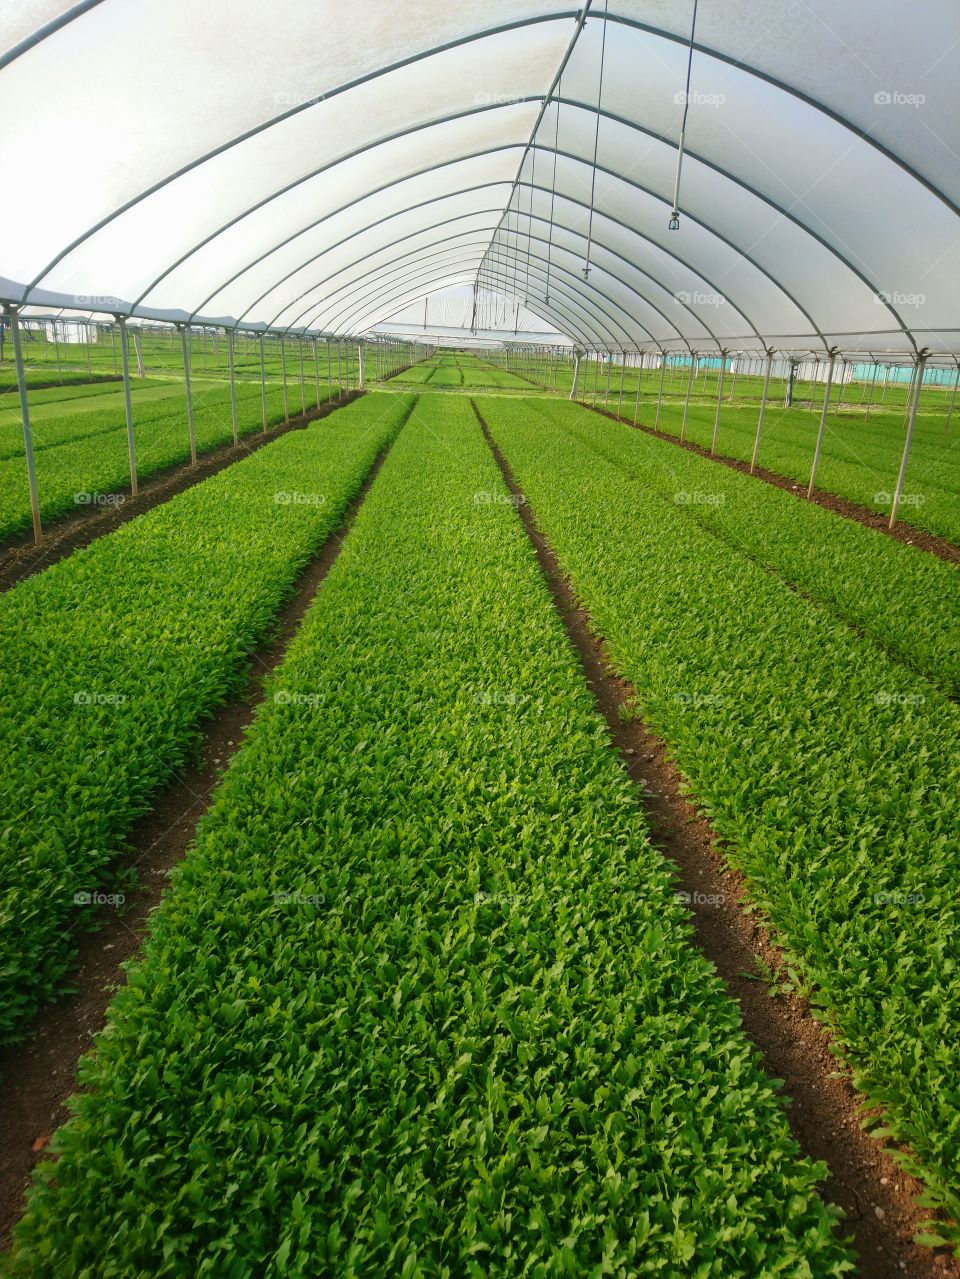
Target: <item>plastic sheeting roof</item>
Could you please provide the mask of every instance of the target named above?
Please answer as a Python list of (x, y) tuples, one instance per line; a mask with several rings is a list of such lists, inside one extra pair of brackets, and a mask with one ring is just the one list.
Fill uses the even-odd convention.
[(518, 296), (530, 312), (581, 346), (608, 349), (960, 352), (960, 12), (954, 0), (698, 0), (677, 231), (669, 230), (694, 0), (591, 0), (585, 14), (550, 0), (442, 0), (428, 6), (307, 0), (83, 0), (6, 0), (0, 14), (0, 161), (7, 182), (0, 221), (0, 298), (10, 303), (100, 310), (147, 317), (326, 332), (361, 332), (437, 288), (467, 283)]

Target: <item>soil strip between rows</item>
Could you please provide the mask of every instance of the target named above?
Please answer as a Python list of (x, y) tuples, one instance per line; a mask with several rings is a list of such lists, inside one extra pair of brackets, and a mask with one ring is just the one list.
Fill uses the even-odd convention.
[(759, 1051), (766, 1073), (783, 1081), (789, 1126), (806, 1155), (829, 1166), (823, 1197), (845, 1210), (842, 1232), (852, 1234), (859, 1259), (857, 1279), (960, 1279), (960, 1268), (947, 1249), (931, 1250), (913, 1243), (913, 1236), (932, 1215), (914, 1205), (924, 1186), (901, 1170), (888, 1152), (861, 1127), (862, 1100), (831, 1047), (831, 1034), (812, 1015), (804, 999), (786, 995), (771, 996), (768, 983), (744, 974), (758, 974), (757, 959), (778, 974), (783, 973), (782, 956), (754, 915), (743, 911), (752, 904), (742, 876), (726, 862), (719, 837), (681, 791), (682, 779), (663, 742), (635, 718), (624, 722), (620, 713), (636, 703), (633, 687), (616, 674), (603, 643), (580, 604), (481, 415), (473, 406), (524, 524), (557, 609), (627, 773), (640, 790), (655, 844), (678, 869), (678, 890), (688, 894), (698, 944), (739, 1006), (743, 1029)]
[(129, 837), (129, 850), (114, 863), (118, 874), (136, 868), (138, 883), (126, 892), (125, 913), (101, 911), (99, 932), (82, 935), (71, 981), (76, 994), (64, 996), (39, 1011), (24, 1042), (0, 1050), (0, 1110), (4, 1115), (4, 1142), (0, 1157), (0, 1247), (8, 1247), (10, 1230), (21, 1215), (30, 1175), (53, 1131), (69, 1117), (65, 1101), (76, 1089), (76, 1065), (105, 1023), (105, 1012), (114, 992), (126, 981), (121, 965), (137, 957), (151, 914), (159, 904), (171, 869), (182, 859), (234, 753), (238, 750), (254, 712), (264, 696), (264, 682), (281, 660), (321, 585), (338, 558), (347, 534), (391, 447), (389, 442), (378, 455), (340, 524), (301, 573), (270, 638), (253, 654), (247, 687), (206, 722), (197, 762), (159, 794), (150, 812), (136, 823)]
[(197, 465), (178, 463), (140, 480), (138, 496), (118, 494), (124, 500), (96, 510), (80, 509), (52, 520), (44, 526), (44, 536), (40, 547), (33, 544), (31, 532), (11, 540), (0, 552), (0, 591), (4, 591), (37, 572), (47, 568), (79, 549), (231, 465), (292, 430), (301, 429), (343, 407), (365, 393), (355, 390), (345, 393), (340, 400), (327, 403), (262, 432), (258, 431), (240, 438), (236, 447), (230, 442), (198, 455)]

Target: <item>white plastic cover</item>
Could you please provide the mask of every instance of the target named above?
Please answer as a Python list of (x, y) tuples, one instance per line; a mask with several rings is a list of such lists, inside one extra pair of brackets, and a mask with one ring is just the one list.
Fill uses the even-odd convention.
[(361, 332), (441, 287), (468, 285), (519, 298), (544, 332), (553, 326), (579, 346), (609, 349), (955, 352), (960, 350), (960, 12), (954, 0), (804, 0), (699, 0), (679, 200), (680, 228), (668, 231), (684, 107), (693, 0), (589, 0), (586, 13), (536, 0), (447, 0), (415, 10), (382, 0), (350, 5), (327, 0), (80, 0), (7, 0), (0, 10), (0, 170), (6, 178), (0, 217), (0, 299), (9, 303), (306, 331)]

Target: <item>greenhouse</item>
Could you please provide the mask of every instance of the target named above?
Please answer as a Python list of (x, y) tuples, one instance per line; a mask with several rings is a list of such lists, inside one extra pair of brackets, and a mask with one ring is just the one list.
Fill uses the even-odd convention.
[(0, 444), (0, 735), (0, 1093), (4, 1118), (0, 1274), (32, 1279), (659, 1277), (663, 1279), (960, 1279), (960, 9), (948, 0), (803, 0), (446, 1), (421, 9), (322, 0), (8, 0), (0, 12)]

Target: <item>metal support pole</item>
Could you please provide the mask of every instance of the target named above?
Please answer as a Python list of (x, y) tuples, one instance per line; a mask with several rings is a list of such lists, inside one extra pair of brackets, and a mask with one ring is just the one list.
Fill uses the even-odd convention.
[(605, 408), (608, 408), (612, 373), (612, 357), (610, 352), (606, 352), (607, 374), (605, 389)]
[(666, 356), (663, 352), (661, 355), (661, 373), (659, 383), (658, 399), (655, 418), (655, 428), (659, 428), (664, 390), (664, 383), (666, 372)]
[(333, 399), (332, 390), (332, 370), (331, 353), (330, 338), (326, 338), (327, 360), (327, 398), (329, 404)]
[(55, 317), (52, 322), (55, 354), (58, 376), (58, 381), (61, 386), (63, 381), (60, 352), (58, 320)]
[(6, 311), (9, 320), (16, 370), (30, 499), (35, 544), (39, 545), (42, 540), (42, 531), (29, 412), (28, 393), (22, 355), (18, 314), (15, 308), (9, 306)]
[(831, 351), (827, 373), (823, 404), (807, 493), (807, 499), (811, 498), (813, 494), (818, 466), (821, 452), (822, 444), (829, 404), (833, 371), (836, 359), (836, 351)]
[(342, 398), (341, 374), (341, 345), (339, 341), (337, 343), (337, 398), (338, 400)]
[(693, 383), (696, 371), (696, 355), (691, 351), (690, 360), (690, 371), (688, 376), (684, 408), (681, 425), (680, 437), (680, 442), (684, 442), (690, 402)]
[(879, 374), (879, 365), (874, 362), (869, 394), (867, 400), (865, 412), (865, 420), (869, 417), (875, 391), (877, 379)]
[(626, 353), (624, 350), (621, 354), (622, 358), (618, 400), (617, 416), (621, 416), (626, 364)]
[(358, 344), (358, 387), (361, 391), (365, 389), (365, 375), (364, 352), (364, 348), (362, 344)]
[(957, 373), (952, 393), (945, 425), (945, 434), (948, 432), (953, 413), (957, 395), (958, 386), (960, 386), (960, 364), (958, 364)]
[(750, 474), (754, 473), (757, 461), (759, 447), (766, 406), (773, 359), (773, 351), (768, 352), (763, 386), (760, 410), (750, 468)]
[(239, 441), (234, 357), (234, 330), (226, 329), (228, 366), (230, 386), (232, 434), (234, 448), (238, 447)]
[(313, 348), (315, 368), (315, 386), (316, 408), (319, 409), (320, 405), (320, 390), (319, 367), (318, 344), (318, 339), (314, 336), (313, 343)]
[(137, 377), (142, 380), (145, 376), (142, 348), (141, 334), (139, 329), (134, 329), (133, 333), (135, 354), (137, 363)]
[(640, 362), (638, 368), (638, 375), (633, 424), (635, 427), (638, 423), (642, 377), (644, 364), (644, 354), (641, 350), (640, 357)]
[(909, 419), (899, 471), (894, 495), (888, 527), (892, 530), (895, 526), (902, 495), (912, 439), (919, 405), (921, 388), (925, 366), (928, 358), (928, 354), (925, 350), (920, 355), (917, 362), (916, 375), (916, 387), (911, 406)]
[(721, 352), (721, 358), (718, 385), (717, 400), (711, 447), (711, 455), (715, 455), (717, 443), (720, 417), (722, 404), (723, 390), (727, 352)]
[(283, 414), (285, 423), (289, 423), (289, 413), (288, 396), (286, 374), (285, 349), (285, 339), (283, 333), (280, 336), (280, 352), (282, 384)]
[(262, 427), (262, 432), (266, 434), (268, 427), (267, 402), (265, 379), (265, 354), (264, 350), (265, 334), (261, 333), (259, 336), (259, 344), (261, 391)]
[(191, 466), (197, 466), (196, 442), (190, 376), (190, 363), (189, 332), (187, 327), (181, 327), (181, 336), (185, 383), (188, 424), (191, 458)]
[(120, 338), (125, 413), (127, 436), (131, 496), (136, 497), (138, 493), (138, 483), (129, 368), (128, 337), (125, 318), (117, 316)]
[(301, 415), (305, 417), (306, 411), (305, 384), (303, 354), (303, 341), (302, 336), (298, 339), (298, 347), (300, 386), (301, 410)]
[(574, 352), (574, 361), (572, 381), (569, 396), (570, 400), (575, 400), (577, 396), (579, 378), (580, 360), (580, 356), (579, 352)]

